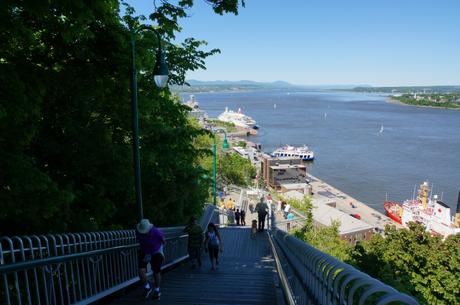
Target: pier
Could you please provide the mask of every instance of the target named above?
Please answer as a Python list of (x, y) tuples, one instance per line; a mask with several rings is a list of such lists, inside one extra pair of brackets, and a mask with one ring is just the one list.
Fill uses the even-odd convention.
[(283, 197), (301, 200), (306, 196), (311, 196), (313, 207), (313, 215), (314, 219), (317, 224), (326, 226), (330, 225), (332, 220), (339, 220), (341, 224), (341, 235), (342, 237), (354, 242), (361, 239), (368, 239), (372, 234), (367, 233), (383, 232), (386, 225), (394, 225), (399, 228), (403, 228), (401, 225), (393, 221), (387, 216), (355, 198), (307, 172), (307, 168), (304, 162), (297, 157), (274, 157), (262, 151), (260, 145), (252, 143), (240, 138), (234, 140), (241, 141), (246, 141), (248, 147), (253, 150), (257, 150), (255, 154), (257, 158), (251, 160), (258, 169), (259, 174), (264, 180), (269, 191), (280, 195)]
[(361, 218), (360, 220), (380, 230), (384, 229), (385, 225), (394, 225), (398, 227), (402, 227), (401, 225), (393, 221), (388, 217), (382, 213), (370, 207), (364, 203), (354, 198), (342, 191), (334, 187), (320, 179), (310, 174), (306, 174), (313, 191), (312, 199), (314, 205), (327, 204), (335, 204), (335, 208), (344, 213), (349, 214), (359, 214)]

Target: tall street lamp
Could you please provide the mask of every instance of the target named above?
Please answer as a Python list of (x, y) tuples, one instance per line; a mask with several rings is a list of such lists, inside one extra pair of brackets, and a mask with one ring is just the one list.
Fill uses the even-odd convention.
[(214, 139), (213, 146), (213, 179), (213, 204), (216, 205), (216, 190), (217, 170), (217, 160), (216, 141), (216, 133), (220, 132), (224, 133), (224, 139), (222, 147), (225, 151), (229, 146), (227, 139), (227, 135), (224, 129), (214, 129), (213, 132), (213, 141)]
[(139, 139), (139, 120), (137, 94), (137, 80), (135, 60), (135, 45), (136, 35), (143, 31), (152, 31), (156, 36), (158, 44), (158, 48), (156, 54), (156, 61), (154, 69), (154, 80), (156, 85), (160, 88), (162, 88), (166, 86), (168, 79), (169, 70), (165, 59), (165, 55), (161, 47), (161, 39), (159, 34), (152, 26), (146, 25), (141, 25), (138, 27), (130, 29), (131, 35), (131, 109), (132, 113), (133, 155), (133, 162), (135, 177), (135, 190), (138, 222), (143, 219), (143, 209), (142, 198), (141, 177)]

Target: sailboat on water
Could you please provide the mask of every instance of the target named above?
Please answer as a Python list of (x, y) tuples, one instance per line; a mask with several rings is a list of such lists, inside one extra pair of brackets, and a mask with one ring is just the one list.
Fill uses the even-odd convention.
[(379, 133), (383, 133), (384, 129), (384, 127), (382, 124), (379, 132)]

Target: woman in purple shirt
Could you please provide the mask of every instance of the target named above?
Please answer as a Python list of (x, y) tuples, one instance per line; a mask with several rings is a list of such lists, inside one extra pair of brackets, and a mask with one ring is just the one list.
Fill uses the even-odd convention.
[[(141, 281), (144, 286), (144, 295), (147, 299), (153, 291), (155, 298), (159, 298), (161, 294), (160, 290), (161, 272), (161, 267), (164, 261), (164, 255), (163, 248), (165, 244), (165, 237), (162, 231), (153, 226), (148, 219), (143, 219), (136, 227), (136, 236), (140, 244), (139, 256), (138, 260), (139, 268), (139, 274)], [(154, 274), (154, 286), (148, 282), (147, 275), (147, 264), (150, 263)]]

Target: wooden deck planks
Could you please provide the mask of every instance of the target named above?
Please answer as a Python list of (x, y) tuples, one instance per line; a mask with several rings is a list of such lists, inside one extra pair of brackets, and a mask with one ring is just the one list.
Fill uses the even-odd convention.
[(220, 256), (218, 270), (210, 271), (210, 264), (208, 256), (203, 252), (203, 267), (196, 269), (191, 269), (189, 264), (185, 264), (163, 275), (161, 300), (143, 300), (142, 295), (142, 288), (136, 289), (112, 303), (116, 305), (137, 304), (182, 304), (186, 305), (193, 304), (217, 304), (221, 305), (232, 304), (251, 305), (262, 304), (267, 305), (276, 304), (275, 286), (274, 285), (275, 271), (267, 237), (265, 233), (259, 233), (255, 239), (250, 239), (250, 229), (246, 228), (225, 228), (220, 230), (224, 243), (224, 253)]

